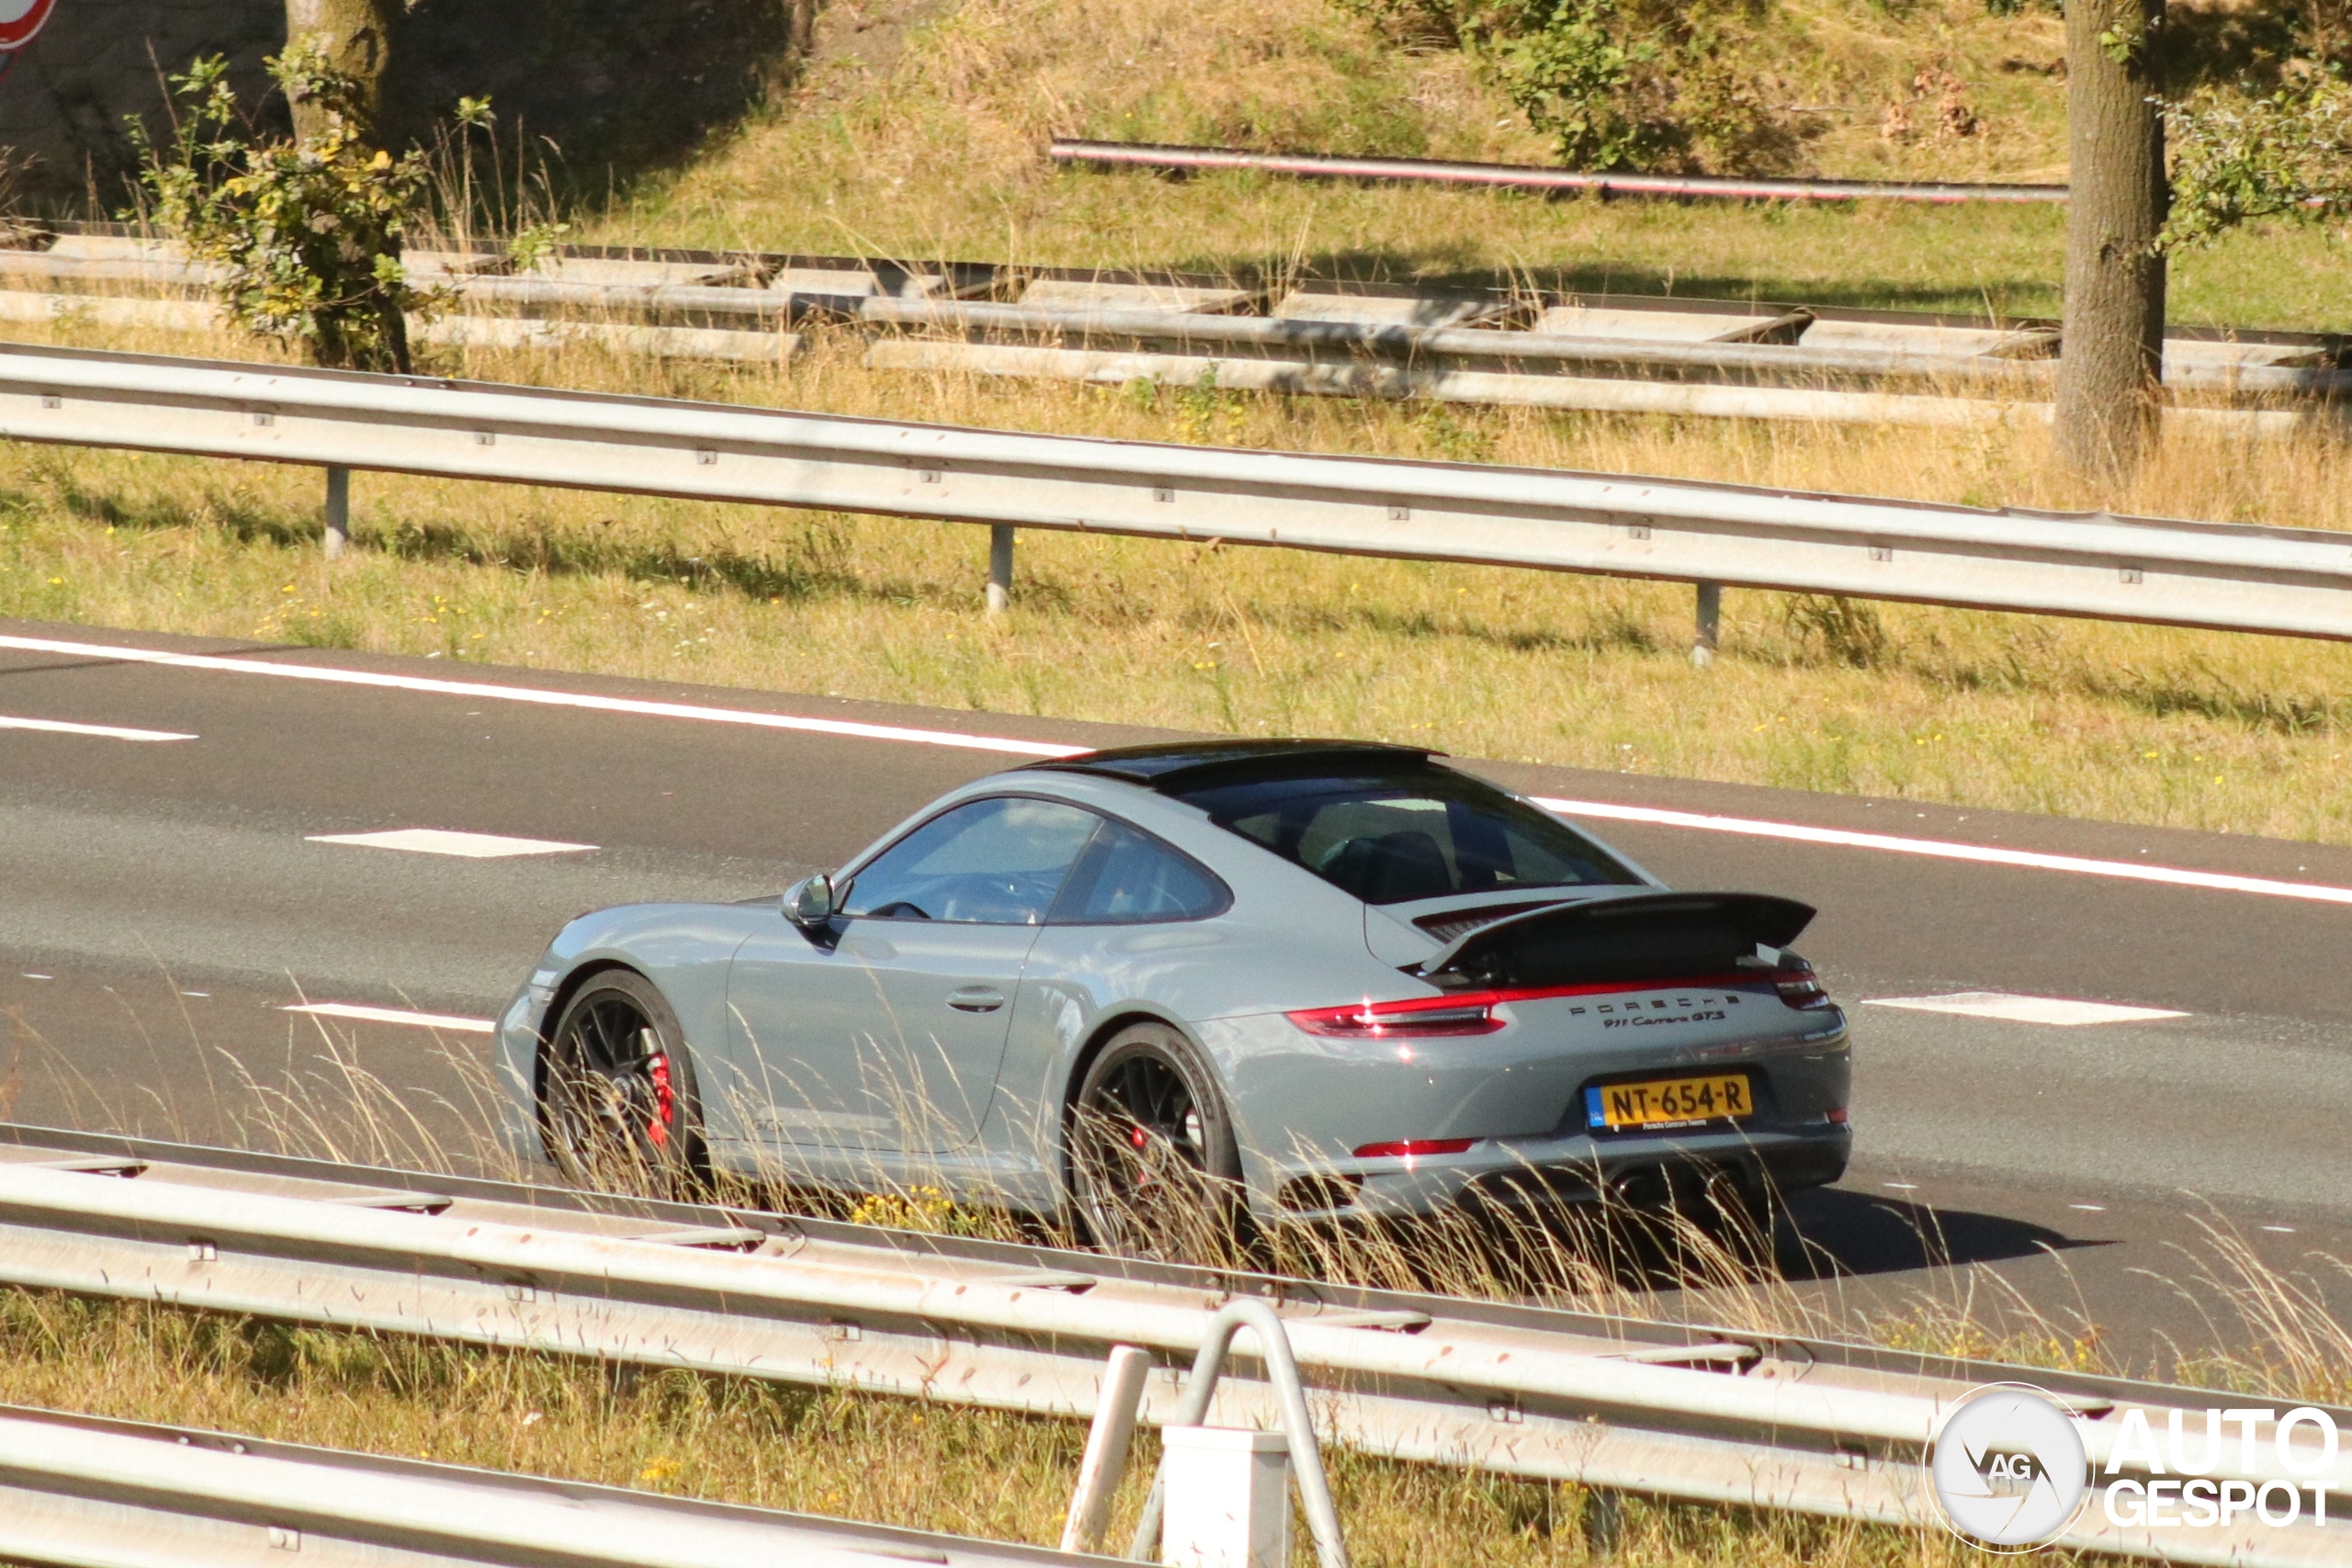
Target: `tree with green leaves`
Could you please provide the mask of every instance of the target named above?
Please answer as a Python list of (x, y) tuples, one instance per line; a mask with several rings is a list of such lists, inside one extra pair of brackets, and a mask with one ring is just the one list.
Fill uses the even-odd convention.
[(288, 141), (255, 133), (228, 81), (228, 62), (220, 56), (198, 61), (174, 85), (186, 105), (169, 145), (155, 146), (133, 120), (153, 223), (219, 273), (218, 292), (232, 321), (258, 334), (300, 346), (324, 367), (406, 373), (412, 369), (406, 316), (438, 307), (440, 297), (410, 285), (401, 261), (404, 236), (427, 202), (431, 175), (423, 152), (413, 150), (397, 158), (371, 145), (361, 129), (370, 102), (368, 86), (336, 70), (322, 49), (301, 44), (266, 62), (271, 76), (292, 105), (306, 106), (308, 129)]

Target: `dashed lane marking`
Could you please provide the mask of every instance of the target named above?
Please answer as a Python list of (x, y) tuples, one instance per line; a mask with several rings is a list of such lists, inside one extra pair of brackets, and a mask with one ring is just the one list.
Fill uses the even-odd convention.
[(309, 841), (475, 859), (489, 859), (547, 854), (588, 852), (599, 848), (594, 845), (442, 829), (419, 828), (364, 833), (309, 836)]
[(287, 1012), (354, 1021), (427, 1028), (447, 1032), (491, 1034), (495, 1032), (495, 1021), (458, 1015), (447, 1015), (344, 1003), (328, 1002), (288, 1005), (279, 1010)]
[(1864, 1005), (2064, 1027), (2163, 1020), (2188, 1016), (2177, 1010), (1987, 991), (1973, 991), (1937, 996), (1863, 998)]
[(193, 740), (200, 738), (191, 733), (171, 732), (120, 727), (85, 724), (19, 716), (0, 716), (0, 730), (20, 730), (141, 742), (163, 742)]

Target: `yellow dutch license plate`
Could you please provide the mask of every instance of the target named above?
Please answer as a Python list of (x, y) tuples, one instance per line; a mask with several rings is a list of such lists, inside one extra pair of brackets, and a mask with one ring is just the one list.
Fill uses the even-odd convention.
[(1745, 1119), (1755, 1111), (1750, 1081), (1745, 1073), (1662, 1079), (1598, 1086), (1587, 1089), (1589, 1126), (1614, 1131), (1664, 1125), (1683, 1125)]

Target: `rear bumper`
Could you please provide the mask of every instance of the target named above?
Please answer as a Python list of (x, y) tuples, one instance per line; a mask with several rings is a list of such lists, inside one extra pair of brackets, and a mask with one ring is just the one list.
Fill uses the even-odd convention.
[[(1836, 1008), (1798, 1013), (1773, 997), (1744, 1017), (1724, 1006), (1709, 1023), (1668, 1017), (1668, 1029), (1614, 1028), (1585, 1019), (1468, 1036), (1365, 1042), (1309, 1038), (1281, 1015), (1217, 1021), (1200, 1031), (1232, 1094), (1253, 1207), (1263, 1216), (1421, 1214), (1538, 1191), (1572, 1202), (1637, 1184), (1639, 1173), (1712, 1167), (1783, 1191), (1828, 1183), (1843, 1173), (1852, 1139), (1844, 1119), (1852, 1096), (1848, 1022)], [(1595, 1126), (1587, 1090), (1634, 1080), (1744, 1074), (1754, 1103), (1746, 1120), (1614, 1133)], [(1458, 1153), (1365, 1157), (1355, 1151), (1398, 1140), (1469, 1141)]]
[(1596, 1203), (1613, 1197), (1640, 1205), (1690, 1185), (1677, 1178), (1702, 1173), (1732, 1176), (1751, 1192), (1785, 1193), (1834, 1182), (1844, 1174), (1853, 1144), (1849, 1127), (1824, 1122), (1821, 1126), (1765, 1132), (1731, 1129), (1672, 1134), (1489, 1140), (1458, 1155), (1355, 1163), (1352, 1169), (1304, 1172), (1276, 1179), (1272, 1212), (1286, 1219), (1415, 1217), (1459, 1209)]

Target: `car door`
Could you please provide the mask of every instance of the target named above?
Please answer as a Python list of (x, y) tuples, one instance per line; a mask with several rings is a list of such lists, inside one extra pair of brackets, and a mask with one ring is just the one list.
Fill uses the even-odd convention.
[(922, 823), (860, 868), (841, 895), (841, 913), (823, 932), (807, 933), (778, 916), (775, 930), (745, 942), (730, 964), (728, 990), (735, 1061), (743, 1075), (752, 1128), (779, 1141), (854, 1149), (946, 1152), (972, 1142), (992, 1101), (1023, 967), (1062, 882), (1102, 821), (1090, 810), (1032, 796), (997, 795), (963, 803)]

